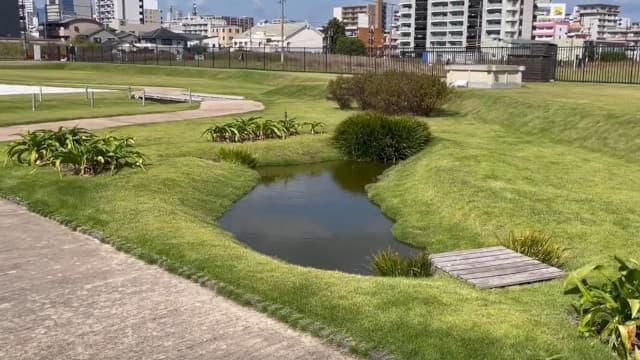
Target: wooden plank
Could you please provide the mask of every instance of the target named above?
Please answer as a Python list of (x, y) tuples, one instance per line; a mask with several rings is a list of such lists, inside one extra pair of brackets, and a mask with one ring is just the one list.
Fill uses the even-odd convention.
[(453, 255), (464, 255), (472, 253), (477, 253), (491, 251), (502, 249), (507, 249), (501, 246), (496, 246), (498, 247), (493, 247), (480, 249), (470, 250), (458, 251), (442, 253), (435, 254), (431, 255), (431, 258), (437, 259), (438, 258), (445, 257)]
[(517, 274), (470, 280), (469, 281), (475, 285), (482, 288), (490, 288), (510, 286), (555, 279), (563, 276), (566, 274), (558, 269), (550, 267), (546, 269), (538, 270)]
[(518, 254), (510, 250), (495, 250), (491, 252), (474, 253), (456, 256), (450, 256), (443, 258), (435, 258), (432, 260), (442, 262), (462, 260), (473, 259), (488, 258), (488, 257), (504, 255), (509, 254)]
[(566, 275), (561, 270), (542, 263), (536, 260), (502, 247), (491, 247), (482, 249), (451, 252), (432, 255), (430, 258), (435, 268), (467, 281), (481, 288), (495, 288), (526, 284), (555, 279)]
[(441, 261), (437, 260), (432, 262), (437, 266), (443, 266), (443, 267), (459, 265), (464, 264), (477, 264), (475, 265), (486, 263), (493, 261), (504, 260), (522, 259), (523, 257), (522, 255), (515, 253), (508, 253), (506, 254), (489, 256), (480, 258), (460, 259), (455, 260)]
[(536, 264), (525, 266), (519, 266), (507, 268), (491, 270), (473, 273), (465, 274), (464, 278), (468, 280), (476, 280), (484, 278), (493, 278), (524, 273), (529, 273), (533, 271), (539, 270), (548, 269), (548, 265), (539, 263), (540, 264)]
[(524, 260), (520, 259), (518, 261), (502, 263), (495, 263), (490, 265), (484, 266), (461, 267), (459, 268), (447, 268), (446, 271), (462, 275), (482, 272), (486, 271), (490, 271), (490, 269), (496, 270), (517, 267), (523, 267), (527, 266), (544, 264), (540, 263), (539, 261), (527, 258), (524, 258)]

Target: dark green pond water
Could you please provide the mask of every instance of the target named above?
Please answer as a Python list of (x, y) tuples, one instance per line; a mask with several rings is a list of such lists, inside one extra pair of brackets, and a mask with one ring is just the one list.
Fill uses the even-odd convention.
[(220, 225), (254, 250), (301, 266), (363, 274), (371, 273), (371, 256), (380, 250), (391, 249), (408, 255), (413, 249), (395, 240), (390, 230), (393, 223), (381, 213), (380, 209), (369, 200), (365, 192), (365, 186), (374, 182), (386, 168), (383, 164), (341, 161), (297, 166), (265, 168), (259, 170), (262, 176), (260, 184), (242, 199), (219, 220)]

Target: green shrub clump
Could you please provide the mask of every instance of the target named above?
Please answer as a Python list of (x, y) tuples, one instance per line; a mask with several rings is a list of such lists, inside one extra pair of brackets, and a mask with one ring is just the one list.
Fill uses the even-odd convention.
[(358, 74), (351, 77), (340, 77), (329, 83), (327, 90), (331, 99), (335, 100), (342, 109), (348, 108), (354, 101), (362, 110), (379, 112), (390, 115), (410, 114), (420, 116), (429, 116), (435, 110), (443, 106), (451, 97), (454, 90), (438, 77), (429, 75), (418, 74), (411, 72), (389, 71), (381, 74), (373, 73)]
[(551, 235), (539, 230), (532, 231), (517, 232), (510, 232), (506, 238), (500, 240), (500, 245), (549, 265), (556, 267), (563, 267), (567, 253), (567, 249), (555, 243)]
[(352, 86), (352, 82), (350, 78), (344, 76), (340, 76), (335, 79), (330, 81), (327, 88), (328, 95), (329, 93), (328, 99), (336, 102), (339, 108), (343, 110), (351, 108), (353, 100), (353, 95), (351, 87)]
[(60, 128), (56, 131), (50, 130), (39, 130), (22, 134), (20, 139), (10, 144), (7, 150), (8, 159), (30, 166), (55, 166), (59, 172), (66, 171), (76, 175), (97, 175), (107, 171), (112, 174), (124, 168), (144, 168), (146, 157), (135, 149), (135, 142), (133, 138), (121, 138), (113, 136), (100, 137), (84, 129), (78, 128)]
[(311, 135), (322, 133), (324, 128), (325, 124), (321, 122), (306, 122), (302, 124), (298, 123), (295, 118), (290, 118), (286, 112), (283, 119), (275, 121), (271, 120), (263, 119), (261, 117), (237, 118), (233, 121), (222, 125), (217, 125), (209, 128), (204, 131), (203, 136), (208, 137), (211, 141), (216, 142), (239, 143), (251, 141), (257, 141), (269, 139), (285, 139), (289, 137), (299, 135), (304, 127), (309, 127)]
[(251, 153), (247, 150), (239, 148), (232, 148), (224, 147), (219, 150), (218, 154), (221, 160), (227, 162), (246, 166), (250, 168), (254, 168), (258, 166), (258, 161), (256, 157)]
[(397, 252), (390, 250), (384, 250), (374, 255), (372, 263), (373, 263), (374, 273), (379, 276), (390, 277), (427, 277), (432, 275), (432, 265), (428, 254), (424, 252), (406, 258)]
[(360, 161), (379, 161), (387, 163), (392, 163), (406, 159), (419, 152), (426, 147), (431, 138), (431, 133), (427, 123), (412, 117), (391, 117), (378, 113), (361, 113), (349, 117), (336, 127), (332, 142), (342, 154), (350, 159)]
[(637, 328), (640, 323), (640, 265), (636, 260), (625, 261), (615, 258), (619, 265), (617, 271), (600, 266), (587, 266), (571, 273), (565, 283), (565, 295), (579, 295), (579, 302), (573, 306), (579, 318), (578, 329), (583, 335), (598, 337), (604, 342), (622, 359), (628, 360), (640, 358), (640, 333)]

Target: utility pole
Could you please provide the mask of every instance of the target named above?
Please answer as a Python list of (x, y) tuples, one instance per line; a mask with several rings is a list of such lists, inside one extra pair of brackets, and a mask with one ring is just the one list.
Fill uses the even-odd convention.
[(284, 57), (285, 52), (284, 48), (285, 44), (284, 45), (285, 39), (285, 30), (284, 32), (285, 26), (285, 1), (287, 0), (279, 0), (279, 1), (281, 5), (281, 63), (284, 64)]

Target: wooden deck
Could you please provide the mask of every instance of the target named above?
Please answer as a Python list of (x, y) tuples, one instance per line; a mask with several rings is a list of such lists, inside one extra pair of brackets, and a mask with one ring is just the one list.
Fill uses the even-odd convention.
[(545, 281), (565, 277), (565, 272), (503, 247), (492, 247), (482, 249), (435, 254), (430, 257), (432, 263), (437, 269), (469, 282), (482, 289), (499, 288)]

